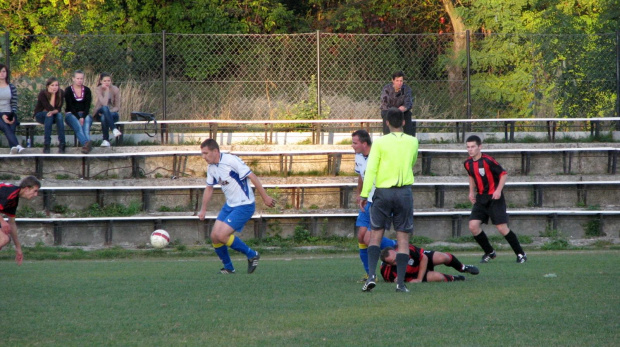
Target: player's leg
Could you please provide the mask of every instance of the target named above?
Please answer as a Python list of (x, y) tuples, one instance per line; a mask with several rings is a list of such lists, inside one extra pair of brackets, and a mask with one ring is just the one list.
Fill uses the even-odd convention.
[(507, 224), (501, 224), (496, 226), (498, 230), (504, 237), (511, 247), (517, 257), (517, 263), (524, 263), (527, 261), (527, 257), (521, 246), (517, 236), (512, 230), (508, 228)]
[(216, 253), (222, 262), (225, 267), (221, 269), (221, 273), (228, 274), (236, 272), (229, 254), (227, 244), (230, 237), (235, 231), (227, 224), (219, 219), (215, 221), (213, 228), (211, 232), (211, 238), (212, 244)]
[(384, 232), (383, 228), (387, 219), (391, 213), (389, 203), (385, 198), (384, 193), (386, 189), (377, 188), (373, 197), (373, 204), (370, 210), (370, 226), (371, 224), (370, 239), (368, 245), (368, 263), (369, 269), (368, 273), (369, 277), (362, 289), (364, 291), (371, 291), (376, 285), (376, 269), (380, 255), (380, 245)]
[(433, 252), (433, 256), (432, 261), (434, 265), (442, 264), (453, 268), (460, 272), (466, 272), (475, 275), (479, 274), (479, 270), (477, 267), (470, 265), (465, 265), (459, 261), (457, 257), (450, 253), (438, 252)]
[(426, 281), (429, 282), (443, 282), (464, 281), (465, 277), (461, 275), (456, 276), (445, 274), (439, 272), (433, 271), (429, 271), (426, 275)]
[(368, 278), (369, 267), (368, 264), (368, 247), (370, 240), (370, 234), (369, 230), (370, 226), (370, 215), (369, 211), (372, 203), (368, 202), (365, 210), (360, 210), (358, 214), (356, 221), (356, 227), (358, 227), (358, 231), (357, 236), (358, 240), (359, 256), (363, 266), (366, 274), (362, 281), (362, 282), (366, 282)]
[[(2, 229), (0, 229), (0, 249), (4, 248), (3, 247), (9, 243), (10, 239), (9, 235), (4, 233)], [(1, 216), (0, 216), (1, 219), (3, 217)]]
[[(253, 202), (252, 204), (242, 205), (234, 207), (226, 217), (224, 222), (233, 230), (237, 232), (241, 232), (246, 224), (251, 218), (255, 210), (255, 205)], [(257, 266), (260, 258), (259, 253), (251, 248), (237, 236), (235, 236), (233, 232), (228, 234), (228, 240), (226, 240), (226, 245), (234, 250), (244, 254), (248, 260), (248, 273), (253, 273)]]
[(506, 240), (510, 245), (517, 257), (517, 263), (524, 263), (527, 259), (526, 255), (522, 248), (518, 239), (515, 233), (509, 229), (507, 225), (508, 221), (508, 215), (506, 211), (506, 204), (504, 196), (503, 194), (500, 199), (494, 200), (490, 203), (489, 209), (489, 213), (491, 220), (496, 227), (499, 233), (503, 235)]
[(487, 236), (482, 229), (480, 225), (484, 222), (479, 219), (469, 219), (469, 229), (473, 236), (476, 242), (480, 245), (483, 250), (485, 254), (482, 256), (481, 263), (487, 263), (491, 259), (493, 259), (497, 256), (492, 246), (489, 241)]
[(397, 273), (397, 283), (396, 290), (402, 292), (409, 292), (405, 285), (405, 275), (407, 266), (409, 259), (409, 240), (414, 228), (413, 223), (413, 195), (410, 187), (402, 187), (400, 188), (391, 188), (390, 191), (393, 209), (392, 211), (393, 223), (397, 238), (397, 246), (398, 248), (396, 257)]

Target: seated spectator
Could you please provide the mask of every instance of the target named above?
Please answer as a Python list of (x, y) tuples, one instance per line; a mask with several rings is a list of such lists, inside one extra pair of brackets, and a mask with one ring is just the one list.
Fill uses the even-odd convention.
[(92, 96), (91, 91), (88, 87), (84, 86), (84, 72), (80, 70), (75, 70), (72, 79), (73, 84), (66, 88), (64, 93), (66, 106), (65, 109), (65, 121), (74, 131), (75, 135), (82, 146), (81, 152), (85, 154), (90, 153), (92, 146), (90, 138), (90, 129), (93, 119), (90, 113), (90, 109), (92, 101)]
[(11, 148), (10, 153), (13, 154), (21, 153), (24, 149), (19, 143), (15, 134), (17, 125), (19, 124), (17, 117), (17, 104), (18, 106), (17, 90), (15, 86), (9, 83), (8, 69), (4, 64), (0, 64), (0, 131), (4, 132), (5, 135)]
[(113, 85), (110, 75), (106, 73), (101, 73), (100, 75), (98, 84), (95, 90), (97, 98), (95, 106), (94, 121), (101, 121), (103, 140), (101, 144), (102, 147), (110, 147), (109, 136), (110, 129), (115, 137), (123, 135), (116, 127), (115, 123), (119, 121), (120, 102), (120, 92), (119, 88)]
[(52, 77), (46, 81), (46, 88), (40, 91), (37, 98), (37, 102), (34, 111), (34, 117), (37, 122), (44, 125), (44, 146), (43, 153), (50, 153), (52, 126), (55, 123), (57, 127), (59, 146), (58, 153), (65, 153), (65, 147), (64, 116), (61, 111), (63, 104), (63, 93), (59, 86), (58, 78)]

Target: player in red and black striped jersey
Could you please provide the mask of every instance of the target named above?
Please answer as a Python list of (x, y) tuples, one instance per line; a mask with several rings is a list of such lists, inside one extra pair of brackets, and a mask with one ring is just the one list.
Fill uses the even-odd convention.
[(481, 263), (485, 263), (496, 257), (496, 253), (480, 225), (487, 224), (490, 217), (492, 222), (508, 242), (517, 256), (517, 263), (523, 263), (528, 259), (515, 233), (507, 227), (508, 218), (503, 190), (508, 174), (494, 158), (486, 154), (481, 153), (482, 143), (480, 137), (473, 135), (467, 138), (466, 142), (469, 158), (464, 162), (464, 166), (469, 176), (469, 199), (474, 205), (469, 220), (469, 229), (477, 242), (481, 246), (485, 253), (482, 257)]
[[(405, 275), (405, 282), (415, 283), (422, 282), (448, 282), (465, 280), (465, 276), (459, 275), (455, 276), (441, 273), (433, 270), (435, 265), (445, 265), (453, 268), (462, 273), (466, 272), (475, 275), (479, 273), (478, 267), (462, 264), (456, 257), (449, 253), (437, 252), (430, 250), (425, 250), (409, 244), (409, 261), (408, 259)], [(391, 247), (387, 247), (381, 251), (380, 259), (382, 260), (380, 271), (385, 282), (393, 282), (397, 279), (396, 251)]]
[(0, 214), (9, 218), (8, 222), (0, 215), (0, 250), (12, 239), (15, 246), (17, 264), (21, 265), (23, 259), (23, 255), (20, 242), (17, 236), (17, 227), (15, 221), (15, 217), (19, 199), (22, 198), (29, 200), (37, 196), (41, 185), (39, 181), (33, 176), (28, 176), (22, 180), (19, 186), (4, 183), (0, 183)]

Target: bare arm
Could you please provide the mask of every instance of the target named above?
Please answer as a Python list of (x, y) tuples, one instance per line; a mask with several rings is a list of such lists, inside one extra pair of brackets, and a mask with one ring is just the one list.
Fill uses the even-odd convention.
[(417, 278), (411, 281), (411, 282), (418, 283), (422, 282), (428, 266), (428, 257), (424, 255), (421, 256), (421, 257), (419, 269)]
[(476, 196), (475, 189), (476, 185), (474, 180), (471, 176), (467, 176), (469, 177), (469, 200), (473, 203), (477, 202), (476, 201)]
[(213, 186), (207, 186), (204, 191), (203, 196), (202, 202), (201, 209), (199, 213), (199, 218), (200, 220), (204, 220), (208, 204), (212, 196), (214, 190)]
[(269, 196), (263, 186), (259, 179), (254, 173), (249, 173), (248, 177), (254, 186), (255, 186), (256, 190), (261, 196), (266, 206), (270, 207), (274, 207), (275, 205), (275, 200)]
[(18, 265), (21, 265), (23, 260), (23, 253), (21, 248), (21, 244), (19, 241), (17, 234), (17, 226), (14, 217), (9, 217), (9, 224), (11, 228), (11, 232), (10, 232), (15, 248), (16, 252), (16, 256), (15, 260)]
[(361, 199), (360, 195), (362, 188), (363, 184), (363, 180), (361, 176), (362, 175), (358, 175), (358, 180), (356, 190), (356, 201), (357, 205), (360, 205)]
[(496, 200), (501, 198), (502, 191), (505, 184), (507, 180), (507, 174), (505, 174), (501, 176), (497, 187), (495, 191), (492, 196), (492, 200)]

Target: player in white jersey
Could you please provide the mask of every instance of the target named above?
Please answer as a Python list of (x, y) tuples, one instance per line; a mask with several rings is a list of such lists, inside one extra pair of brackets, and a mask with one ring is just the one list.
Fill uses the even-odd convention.
[[(352, 147), (356, 153), (355, 158), (355, 171), (358, 175), (357, 196), (356, 202), (359, 206), (360, 198), (360, 193), (363, 185), (363, 181), (366, 169), (367, 159), (372, 145), (372, 141), (369, 134), (366, 130), (358, 130), (352, 133)], [(372, 205), (372, 197), (376, 188), (373, 186), (368, 197), (368, 202), (364, 210), (360, 210), (356, 222), (356, 227), (358, 227), (358, 242), (360, 258), (367, 274), (359, 282), (366, 282), (369, 270), (367, 249), (370, 238), (370, 232), (367, 231), (370, 227), (370, 209)], [(380, 247), (382, 249), (396, 246), (396, 241), (383, 237)]]
[(249, 247), (238, 237), (234, 235), (234, 231), (241, 232), (244, 226), (252, 216), (255, 210), (255, 197), (248, 180), (253, 184), (267, 206), (275, 207), (275, 200), (268, 196), (259, 179), (241, 159), (234, 155), (220, 152), (219, 146), (214, 139), (207, 139), (201, 145), (202, 158), (209, 164), (207, 171), (207, 186), (203, 194), (202, 205), (199, 215), (200, 220), (204, 220), (208, 203), (211, 199), (215, 185), (219, 184), (225, 196), (226, 201), (219, 214), (211, 232), (211, 240), (216, 253), (221, 260), (224, 266), (219, 272), (223, 274), (234, 274), (235, 270), (228, 252), (228, 247), (246, 255), (248, 259), (248, 273), (253, 273), (257, 266), (260, 258), (259, 253)]

